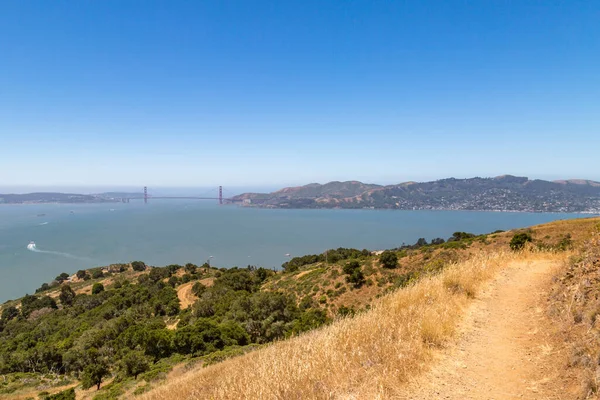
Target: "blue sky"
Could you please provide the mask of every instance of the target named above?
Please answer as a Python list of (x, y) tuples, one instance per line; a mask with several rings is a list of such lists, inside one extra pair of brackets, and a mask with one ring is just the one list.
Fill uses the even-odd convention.
[(507, 173), (548, 179), (577, 177), (600, 180), (600, 2), (596, 1), (169, 1), (14, 1), (0, 1), (0, 186), (83, 186), (273, 186), (356, 179), (380, 184), (448, 177), (494, 176)]

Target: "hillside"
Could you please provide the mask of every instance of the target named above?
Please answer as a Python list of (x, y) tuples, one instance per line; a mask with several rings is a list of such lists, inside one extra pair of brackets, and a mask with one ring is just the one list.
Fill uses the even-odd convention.
[[(569, 309), (579, 312), (591, 308), (592, 298), (598, 291), (589, 287), (572, 290), (586, 278), (569, 266), (585, 270), (600, 260), (594, 232), (600, 232), (600, 219), (583, 221), (562, 222), (530, 228), (537, 242), (557, 233), (578, 235), (575, 254), (587, 254), (586, 258), (570, 257), (571, 251), (539, 251), (544, 245), (521, 252), (481, 251), (464, 261), (449, 265), (371, 303), (370, 309), (351, 318), (338, 319), (329, 326), (216, 365), (202, 368), (197, 367), (143, 396), (143, 400), (194, 399), (253, 399), (257, 398), (322, 399), (340, 398), (425, 399), (441, 398), (450, 399), (571, 399), (594, 398), (596, 389), (594, 358), (600, 348), (595, 342), (585, 342), (599, 333), (596, 327), (590, 328), (591, 316), (582, 324), (579, 316), (570, 314)], [(589, 239), (596, 251), (588, 255)], [(578, 345), (572, 348), (565, 332)], [(580, 296), (591, 291), (584, 302)], [(594, 349), (589, 355), (585, 345)], [(560, 284), (568, 276), (569, 284)], [(560, 298), (565, 291), (571, 295)]]
[[(356, 324), (366, 324), (359, 330), (368, 336), (372, 315), (370, 309), (379, 309), (397, 296), (413, 296), (417, 286), (437, 279), (470, 295), (483, 259), (499, 267), (503, 260), (515, 260), (515, 253), (505, 254), (516, 232), (499, 232), (477, 236), (457, 231), (448, 241), (421, 239), (414, 244), (382, 253), (351, 249), (334, 249), (322, 254), (292, 258), (280, 273), (260, 268), (224, 269), (189, 264), (182, 266), (150, 267), (141, 262), (122, 264), (57, 276), (57, 281), (42, 285), (36, 294), (2, 304), (0, 323), (0, 372), (6, 377), (0, 391), (2, 398), (24, 399), (45, 392), (53, 393), (75, 386), (78, 398), (121, 398), (143, 393), (163, 384), (198, 373), (205, 374), (231, 367), (231, 379), (242, 379), (234, 361), (203, 369), (197, 368), (250, 352), (245, 360), (269, 358), (282, 346), (300, 357), (312, 357), (302, 342), (331, 334), (336, 338), (341, 325), (346, 335), (355, 336)], [(526, 230), (544, 260), (583, 243), (600, 220), (560, 221)], [(435, 330), (425, 334), (434, 343), (445, 343), (445, 323), (435, 322)], [(427, 345), (404, 356), (428, 359), (430, 350)], [(301, 337), (256, 352), (267, 343), (297, 335)], [(461, 304), (467, 300), (459, 296), (439, 304)], [(420, 370), (409, 363), (401, 368), (409, 375)], [(404, 330), (402, 320), (381, 328)], [(203, 375), (210, 393), (219, 386)], [(452, 310), (452, 322), (460, 315)], [(153, 398), (181, 398), (162, 395)], [(455, 272), (463, 278), (452, 277)]]
[(410, 182), (389, 186), (366, 185), (356, 182), (333, 182), (323, 185), (314, 184), (290, 188), (267, 194), (246, 193), (235, 197), (233, 201), (245, 201), (246, 205), (254, 206), (284, 208), (382, 208), (412, 210), (416, 209), (459, 210), (525, 211), (538, 212), (581, 212), (600, 213), (600, 183), (586, 180), (546, 181), (506, 175), (493, 178), (445, 179), (429, 182)]
[(366, 184), (356, 181), (339, 182), (335, 181), (322, 185), (317, 183), (313, 183), (302, 186), (285, 188), (271, 193), (246, 193), (233, 197), (234, 201), (253, 200), (261, 200), (273, 198), (286, 199), (316, 199), (320, 198), (333, 199), (343, 199), (358, 196), (366, 192), (373, 190), (381, 189), (383, 186), (372, 184)]

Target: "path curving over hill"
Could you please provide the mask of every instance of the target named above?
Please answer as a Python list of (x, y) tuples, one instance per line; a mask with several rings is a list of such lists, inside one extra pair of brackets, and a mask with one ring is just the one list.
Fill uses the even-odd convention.
[(564, 383), (560, 381), (561, 369), (564, 365), (560, 353), (560, 344), (555, 342), (552, 334), (553, 330), (545, 312), (545, 303), (553, 270), (557, 267), (559, 261), (536, 260), (516, 262), (502, 271), (477, 298), (468, 311), (465, 319), (461, 324), (461, 333), (455, 346), (444, 352), (431, 370), (410, 384), (405, 393), (399, 398), (412, 400), (431, 399), (476, 399), (480, 400), (519, 399), (569, 399), (574, 397), (565, 390)]

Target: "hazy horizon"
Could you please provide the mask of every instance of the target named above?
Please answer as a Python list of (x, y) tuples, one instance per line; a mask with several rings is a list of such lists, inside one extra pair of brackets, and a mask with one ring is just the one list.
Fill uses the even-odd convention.
[[(22, 194), (36, 192), (56, 192), (86, 194), (94, 194), (108, 192), (116, 192), (143, 193), (143, 186), (129, 185), (15, 185), (4, 185), (0, 184), (0, 193)], [(314, 183), (325, 184), (333, 181), (322, 182), (310, 181), (311, 182), (282, 184), (282, 185), (269, 184), (245, 186), (229, 186), (223, 185), (226, 197), (230, 195), (235, 195), (248, 192), (272, 192), (283, 188), (304, 185)], [(164, 195), (174, 194), (189, 195), (196, 195), (213, 191), (216, 193), (218, 186), (197, 185), (199, 186), (148, 186), (149, 193)], [(531, 180), (538, 179), (550, 181), (576, 179), (596, 181), (594, 179), (583, 177), (551, 177), (547, 178), (527, 176)], [(404, 181), (390, 182), (377, 182), (361, 181), (367, 184), (390, 185), (397, 184), (409, 181), (418, 181), (414, 179), (409, 179)], [(486, 178), (494, 178), (491, 176), (472, 175), (467, 177), (455, 177), (448, 176), (435, 179), (431, 179), (431, 181), (448, 178), (464, 179), (477, 177)], [(422, 180), (418, 182), (430, 181), (430, 180)], [(514, 175), (522, 177), (527, 175)], [(355, 181), (354, 178), (349, 181)]]

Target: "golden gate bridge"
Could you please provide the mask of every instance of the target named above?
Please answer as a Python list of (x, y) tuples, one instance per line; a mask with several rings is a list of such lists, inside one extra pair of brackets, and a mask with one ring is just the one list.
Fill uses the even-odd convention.
[(221, 186), (218, 187), (218, 196), (214, 195), (189, 196), (154, 196), (148, 193), (148, 188), (145, 186), (143, 189), (143, 197), (144, 203), (148, 203), (148, 200), (153, 199), (185, 199), (208, 200), (218, 200), (218, 204), (233, 203), (233, 198), (227, 198), (223, 197), (223, 187)]

